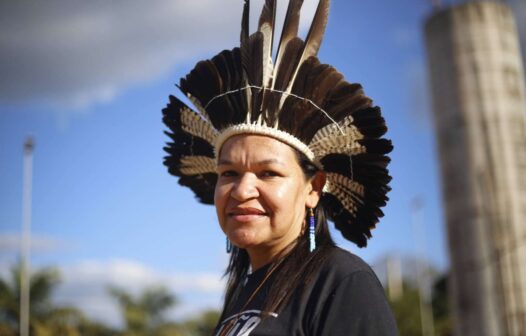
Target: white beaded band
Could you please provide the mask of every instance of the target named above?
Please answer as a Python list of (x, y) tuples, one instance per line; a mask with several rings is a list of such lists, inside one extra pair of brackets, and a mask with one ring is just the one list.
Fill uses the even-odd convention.
[(321, 170), (323, 169), (322, 164), (315, 160), (315, 156), (311, 149), (300, 140), (287, 132), (274, 128), (258, 124), (238, 124), (227, 128), (218, 135), (215, 142), (215, 155), (217, 159), (222, 146), (226, 140), (233, 136), (241, 134), (252, 134), (268, 136), (284, 142), (302, 153)]

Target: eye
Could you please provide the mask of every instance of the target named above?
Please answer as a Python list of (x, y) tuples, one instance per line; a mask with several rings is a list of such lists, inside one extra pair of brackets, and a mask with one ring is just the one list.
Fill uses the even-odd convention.
[(237, 176), (237, 173), (235, 171), (231, 170), (226, 170), (222, 172), (220, 172), (220, 176), (223, 177), (230, 177)]
[(280, 174), (274, 171), (270, 170), (265, 170), (267, 171), (263, 171), (260, 175), (262, 177), (275, 177), (280, 176)]

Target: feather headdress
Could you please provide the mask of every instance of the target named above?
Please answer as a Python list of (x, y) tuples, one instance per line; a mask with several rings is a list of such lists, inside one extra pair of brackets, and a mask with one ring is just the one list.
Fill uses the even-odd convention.
[(209, 60), (199, 62), (188, 75), (180, 80), (179, 88), (194, 105), (194, 110), (174, 96), (170, 96), (168, 105), (163, 110), (163, 121), (170, 130), (167, 134), (172, 140), (164, 149), (168, 154), (163, 161), (171, 174), (179, 177), (179, 183), (192, 189), (201, 203), (212, 204), (216, 180), (216, 156), (225, 140), (234, 135), (246, 133), (267, 135), (284, 142), (303, 153), (327, 175), (327, 184), (321, 199), (328, 216), (347, 239), (361, 247), (365, 246), (373, 228), (383, 214), (381, 208), (386, 204), (390, 178), (387, 168), (390, 159), (385, 155), (393, 149), (390, 140), (382, 138), (387, 130), (379, 108), (372, 105), (372, 100), (365, 95), (360, 84), (347, 83), (336, 69), (319, 61), (317, 55), (327, 23), (329, 0), (320, 0), (309, 31), (304, 41), (297, 36), (302, 0), (290, 0), (277, 50), (276, 58), (272, 58), (275, 22), (276, 0), (266, 0), (261, 14), (257, 32), (248, 34), (250, 0), (245, 0), (239, 48), (223, 51)]

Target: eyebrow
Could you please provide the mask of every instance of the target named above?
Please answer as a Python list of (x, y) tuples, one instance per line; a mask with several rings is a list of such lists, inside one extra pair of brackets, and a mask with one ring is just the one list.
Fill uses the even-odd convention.
[[(255, 163), (255, 165), (260, 165), (273, 164), (285, 165), (283, 162), (277, 159), (264, 159), (266, 160), (262, 160)], [(231, 161), (226, 159), (220, 159), (218, 162), (218, 166), (221, 165), (231, 165), (235, 164)]]

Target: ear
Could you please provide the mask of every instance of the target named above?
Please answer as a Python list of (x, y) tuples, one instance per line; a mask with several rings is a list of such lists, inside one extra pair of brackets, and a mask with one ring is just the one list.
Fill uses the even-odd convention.
[(309, 182), (310, 186), (309, 188), (309, 192), (307, 196), (305, 205), (309, 208), (315, 208), (320, 200), (326, 180), (326, 176), (324, 172), (318, 171), (314, 176)]

